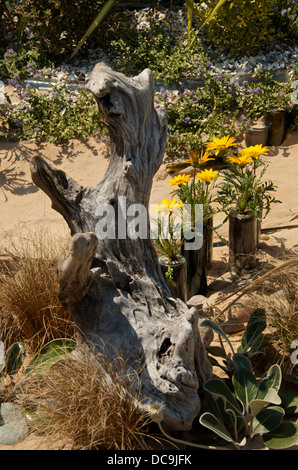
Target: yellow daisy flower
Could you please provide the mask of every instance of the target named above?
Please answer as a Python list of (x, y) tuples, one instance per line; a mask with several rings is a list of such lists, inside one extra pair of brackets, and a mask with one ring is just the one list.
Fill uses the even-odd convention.
[(259, 145), (251, 146), (241, 150), (240, 155), (246, 155), (251, 157), (255, 159), (258, 159), (263, 153), (263, 155), (267, 155), (269, 150), (268, 147), (263, 147), (260, 143)]
[(162, 204), (158, 205), (155, 206), (154, 211), (159, 212), (163, 212), (168, 213), (170, 214), (174, 212), (176, 213), (180, 213), (180, 209), (183, 207), (183, 203), (176, 201), (176, 198), (172, 199), (174, 200), (168, 200), (164, 199), (162, 200)]
[(184, 175), (173, 176), (175, 177), (171, 179), (167, 182), (172, 186), (170, 187), (177, 186), (186, 185), (190, 178), (190, 175), (183, 174)]
[(207, 169), (203, 171), (202, 171), (195, 176), (202, 182), (206, 182), (208, 184), (210, 183), (215, 179), (220, 177), (216, 175), (218, 172), (211, 169)]
[(221, 138), (219, 138), (213, 137), (213, 141), (207, 143), (207, 149), (210, 151), (215, 150), (215, 155), (219, 155), (217, 154), (222, 150), (224, 150), (234, 145), (235, 145), (236, 139), (229, 135)]
[(240, 166), (244, 166), (248, 164), (249, 163), (253, 162), (253, 160), (251, 156), (249, 155), (241, 155), (241, 154), (238, 156), (231, 156), (226, 159), (232, 163), (235, 163), (239, 165)]
[(210, 157), (210, 152), (202, 150), (192, 150), (189, 155), (189, 159), (187, 162), (188, 164), (189, 162), (192, 166), (197, 167), (211, 160), (214, 160), (214, 158)]

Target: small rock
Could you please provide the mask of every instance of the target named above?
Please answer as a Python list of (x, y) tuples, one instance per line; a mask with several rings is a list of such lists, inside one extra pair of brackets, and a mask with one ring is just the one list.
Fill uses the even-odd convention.
[(208, 300), (209, 299), (202, 295), (194, 295), (194, 296), (190, 298), (187, 302), (187, 305), (189, 308), (194, 307), (201, 309), (203, 307), (204, 303), (208, 301)]
[(78, 77), (73, 73), (70, 73), (68, 76), (68, 81), (72, 81), (73, 82), (78, 81)]
[(243, 323), (235, 320), (229, 320), (220, 325), (221, 329), (227, 334), (234, 334), (245, 330), (245, 327)]
[(18, 407), (11, 403), (2, 403), (0, 406), (0, 445), (12, 445), (24, 439), (29, 433), (29, 428)]
[(66, 78), (66, 76), (64, 72), (59, 72), (57, 75), (57, 80), (60, 81), (61, 81)]
[(255, 308), (250, 305), (246, 305), (241, 303), (237, 303), (230, 307), (228, 315), (228, 319), (231, 320), (235, 320), (243, 323), (247, 322), (250, 316), (254, 309)]
[(214, 338), (214, 332), (211, 328), (205, 327), (201, 327), (200, 324), (204, 319), (203, 317), (200, 321), (199, 319), (199, 329), (200, 335), (202, 342), (205, 346), (209, 346), (212, 342)]
[(269, 240), (270, 238), (270, 236), (265, 234), (261, 234), (260, 236), (260, 240)]

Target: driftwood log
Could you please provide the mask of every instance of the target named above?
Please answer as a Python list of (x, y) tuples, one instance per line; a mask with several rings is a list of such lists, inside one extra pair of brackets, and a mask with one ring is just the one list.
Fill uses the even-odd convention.
[[(189, 309), (181, 300), (172, 298), (160, 269), (153, 242), (149, 237), (135, 238), (122, 234), (127, 230), (129, 221), (124, 218), (125, 209), (134, 204), (140, 204), (148, 210), (149, 201), (153, 177), (161, 163), (166, 145), (167, 121), (165, 111), (154, 108), (154, 82), (151, 71), (147, 69), (134, 78), (128, 78), (101, 63), (94, 68), (86, 88), (94, 95), (101, 116), (109, 131), (111, 146), (110, 162), (104, 178), (95, 186), (83, 187), (62, 171), (56, 169), (39, 157), (33, 157), (31, 163), (32, 181), (49, 196), (52, 202), (52, 208), (62, 214), (68, 225), (73, 236), (69, 257), (63, 262), (59, 276), (59, 298), (72, 314), (79, 328), (98, 350), (113, 356), (120, 354), (126, 362), (132, 381), (136, 378), (143, 406), (153, 410), (161, 404), (162, 420), (173, 430), (190, 430), (194, 418), (200, 413), (199, 389), (211, 375), (211, 368), (200, 334), (198, 313), (196, 309)], [(115, 237), (98, 237), (98, 227), (103, 219), (103, 203), (113, 208), (115, 219)], [(108, 219), (107, 226), (113, 235), (112, 220)], [(149, 230), (149, 216), (145, 228)]]

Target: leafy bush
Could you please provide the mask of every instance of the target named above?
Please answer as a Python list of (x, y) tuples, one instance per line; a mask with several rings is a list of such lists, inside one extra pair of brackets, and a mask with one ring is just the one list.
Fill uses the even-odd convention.
[(257, 72), (256, 77), (258, 81), (252, 84), (245, 81), (239, 89), (238, 104), (247, 118), (253, 118), (253, 119), (264, 116), (269, 111), (276, 109), (284, 109), (288, 107), (290, 102), (290, 84), (285, 84), (274, 80), (272, 75), (269, 71), (265, 70)]
[[(274, 30), (272, 17), (273, 15), (273, 5), (276, 0), (261, 0), (257, 1), (245, 0), (227, 0), (223, 6), (212, 19), (208, 22), (204, 28), (207, 34), (207, 40), (225, 48), (232, 56), (253, 54), (262, 47), (267, 45), (274, 40)], [(218, 0), (210, 0), (206, 2), (208, 6), (208, 10), (202, 10), (202, 21), (215, 6)]]
[(274, 12), (273, 21), (278, 38), (290, 43), (297, 44), (298, 36), (298, 6), (296, 0), (276, 0), (274, 3)]
[(197, 67), (196, 60), (200, 59), (205, 61), (203, 52), (200, 46), (189, 48), (186, 43), (175, 41), (170, 37), (166, 37), (161, 33), (156, 36), (145, 33), (140, 33), (137, 38), (136, 42), (126, 41), (122, 39), (111, 41), (112, 50), (116, 58), (116, 67), (120, 69), (125, 75), (136, 75), (145, 68), (150, 68), (156, 81), (161, 80), (166, 84), (177, 83), (182, 76), (193, 75), (196, 71)]
[(21, 77), (47, 78), (41, 70), (37, 69), (34, 61), (27, 62), (26, 66), (20, 67), (22, 57), (18, 59), (19, 55), (10, 49), (5, 55), (3, 63), (10, 74), (9, 84), (13, 86), (21, 104), (15, 107), (10, 106), (10, 99), (6, 96), (8, 103), (0, 108), (0, 115), (2, 119), (2, 129), (0, 133), (0, 138), (7, 138), (28, 140), (33, 138), (37, 141), (47, 141), (59, 143), (75, 138), (87, 141), (92, 135), (97, 135), (103, 132), (103, 127), (101, 123), (97, 107), (91, 94), (84, 89), (80, 89), (75, 92), (69, 92), (66, 87), (58, 83), (50, 92), (46, 93), (37, 90), (24, 81)]
[(210, 62), (196, 59), (196, 73), (198, 77), (204, 81), (204, 85), (194, 90), (185, 89), (180, 95), (173, 95), (161, 88), (157, 96), (159, 102), (162, 103), (166, 110), (169, 124), (169, 133), (167, 151), (167, 156), (183, 158), (188, 156), (190, 150), (198, 148), (202, 142), (202, 135), (206, 139), (213, 137), (222, 137), (228, 134), (238, 135), (241, 131), (246, 122), (241, 120), (241, 114), (239, 111), (239, 101), (240, 92), (228, 75), (223, 76), (213, 73), (210, 68), (211, 66)]
[(261, 435), (265, 444), (274, 449), (288, 448), (296, 444), (298, 435), (298, 424), (288, 421), (283, 421), (285, 410), (279, 393), (282, 379), (280, 366), (274, 363), (258, 383), (249, 360), (243, 355), (233, 355), (233, 361), (236, 369), (230, 382), (214, 378), (204, 383), (204, 388), (207, 393), (205, 399), (205, 407), (209, 410), (200, 415), (200, 423), (215, 433), (223, 439), (231, 443), (237, 448), (243, 447), (256, 435)]
[[(59, 59), (62, 54), (72, 52), (75, 46), (79, 41), (96, 16), (105, 0), (96, 0), (91, 2), (84, 0), (42, 0), (38, 2), (34, 0), (22, 0), (19, 5), (12, 4), (14, 15), (18, 15), (24, 22), (27, 33), (27, 40), (36, 47), (45, 52)], [(15, 35), (17, 37), (17, 30)]]
[[(267, 343), (268, 339), (263, 333), (267, 325), (266, 320), (266, 314), (265, 309), (259, 308), (252, 312), (249, 318), (246, 329), (242, 336), (240, 345), (237, 350), (237, 355), (242, 355), (250, 359), (258, 355), (265, 353), (264, 346)], [(213, 366), (217, 366), (221, 368), (230, 376), (234, 373), (236, 367), (231, 357), (231, 353), (227, 354), (223, 345), (221, 338), (225, 339), (229, 345), (233, 356), (236, 354), (228, 337), (219, 325), (211, 320), (204, 320), (201, 324), (202, 327), (210, 328), (219, 335), (221, 346), (209, 346), (206, 348), (209, 355), (209, 359)], [(223, 365), (218, 362), (214, 357), (221, 357), (223, 360)]]
[(49, 67), (54, 64), (43, 54), (38, 50), (27, 46), (22, 48), (18, 53), (10, 47), (3, 55), (0, 60), (0, 72), (2, 78), (11, 78), (11, 73), (16, 73), (21, 77), (19, 78), (24, 78), (28, 76), (28, 64), (34, 64), (37, 73), (38, 69), (37, 68)]

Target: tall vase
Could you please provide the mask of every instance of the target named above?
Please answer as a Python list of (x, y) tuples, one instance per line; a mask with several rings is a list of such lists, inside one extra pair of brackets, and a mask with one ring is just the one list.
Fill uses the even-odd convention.
[(263, 215), (263, 210), (262, 208), (258, 211), (257, 215), (256, 224), (256, 240), (257, 248), (259, 248), (261, 232), (262, 221)]
[(256, 219), (252, 213), (248, 212), (243, 214), (235, 213), (237, 214), (231, 214), (229, 220), (229, 259), (230, 269), (240, 275), (252, 269), (256, 266), (257, 233), (256, 226)]
[[(179, 254), (177, 260), (169, 260), (169, 258), (163, 255), (159, 257), (159, 263), (166, 282), (173, 297), (176, 298), (180, 298), (183, 302), (187, 303), (187, 266), (185, 257)], [(172, 271), (172, 279), (166, 276), (169, 266)]]
[(286, 111), (284, 110), (274, 109), (266, 114), (266, 124), (268, 127), (268, 134), (267, 145), (272, 146), (279, 146), (283, 142), (285, 134), (286, 116)]
[(182, 249), (182, 253), (187, 262), (187, 294), (188, 298), (198, 294), (205, 295), (207, 292), (207, 273), (212, 261), (213, 253), (213, 233), (212, 229), (213, 225), (213, 218), (211, 217), (203, 226), (202, 244), (201, 248), (192, 250), (187, 250), (183, 244)]
[(206, 221), (205, 227), (204, 225), (204, 230), (206, 230), (207, 248), (206, 246), (207, 252), (207, 269), (210, 270), (213, 259), (213, 216)]

